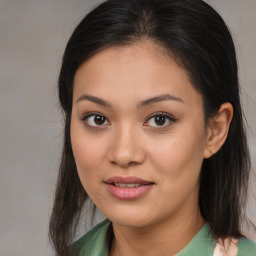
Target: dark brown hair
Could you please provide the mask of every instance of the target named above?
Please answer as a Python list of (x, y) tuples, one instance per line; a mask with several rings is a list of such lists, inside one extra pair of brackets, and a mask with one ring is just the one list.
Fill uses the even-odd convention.
[(88, 14), (75, 29), (66, 47), (58, 82), (59, 98), (65, 117), (64, 141), (54, 204), (50, 221), (49, 234), (57, 255), (64, 256), (68, 255), (68, 246), (72, 240), (87, 195), (79, 180), (70, 140), (70, 120), (72, 108), (73, 86), (74, 75), (80, 65), (101, 50), (111, 46), (127, 45), (146, 39), (162, 46), (179, 60), (189, 75), (194, 87), (203, 97), (206, 122), (211, 117), (215, 115), (222, 103), (229, 102), (233, 105), (234, 113), (227, 139), (222, 148), (212, 157), (203, 161), (200, 179), (199, 204), (202, 216), (209, 224), (214, 238), (224, 238), (230, 236), (237, 237), (241, 236), (241, 226), (242, 208), (246, 198), (246, 194), (250, 162), (241, 106), (236, 55), (234, 44), (229, 30), (221, 17), (216, 11), (202, 0), (110, 0), (102, 3)]

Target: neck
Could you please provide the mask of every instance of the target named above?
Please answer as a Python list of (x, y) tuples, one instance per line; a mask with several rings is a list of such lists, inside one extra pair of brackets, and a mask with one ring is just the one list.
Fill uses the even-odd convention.
[(175, 255), (185, 247), (202, 227), (205, 223), (200, 213), (199, 209), (195, 209), (194, 213), (189, 212), (189, 215), (185, 212), (187, 216), (184, 218), (183, 214), (180, 213), (175, 216), (160, 221), (154, 224), (143, 227), (129, 227), (120, 225), (113, 223), (114, 238), (112, 244), (110, 256), (132, 256), (145, 255), (149, 256), (162, 255)]

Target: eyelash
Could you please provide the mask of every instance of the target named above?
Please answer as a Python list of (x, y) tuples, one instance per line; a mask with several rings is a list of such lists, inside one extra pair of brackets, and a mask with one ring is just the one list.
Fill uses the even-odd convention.
[(86, 113), (81, 119), (85, 124), (86, 125), (90, 127), (97, 128), (101, 128), (101, 125), (97, 126), (98, 125), (93, 126), (89, 124), (86, 122), (90, 117), (95, 116), (100, 116), (105, 118), (106, 121), (107, 119), (108, 118), (104, 117), (104, 115), (99, 112), (88, 112), (90, 113)]
[[(100, 128), (106, 126), (104, 125), (91, 125), (86, 122), (90, 117), (94, 116), (98, 116), (102, 117), (110, 123), (108, 120), (102, 113), (98, 112), (88, 112), (90, 113), (86, 113), (81, 119), (85, 124), (86, 125), (93, 128)], [(174, 117), (167, 113), (163, 112), (157, 112), (152, 114), (148, 117), (147, 117), (146, 121), (143, 125), (145, 126), (149, 126), (150, 125), (145, 125), (146, 122), (150, 122), (148, 121), (152, 118), (154, 118), (160, 116), (164, 117), (164, 118), (168, 119), (169, 122), (174, 122), (177, 120)], [(165, 128), (169, 126), (170, 124), (169, 125), (159, 126), (154, 126), (152, 127), (157, 127), (157, 129)]]
[[(163, 112), (158, 112), (151, 114), (148, 118), (147, 116), (147, 121), (145, 122), (150, 122), (148, 121), (152, 118), (155, 118), (159, 116), (161, 116), (165, 118), (170, 122), (172, 123), (176, 121), (176, 119), (171, 115), (167, 113)], [(154, 126), (158, 128), (156, 129), (161, 129), (162, 127), (162, 129), (167, 127), (171, 124), (167, 125), (161, 126)]]

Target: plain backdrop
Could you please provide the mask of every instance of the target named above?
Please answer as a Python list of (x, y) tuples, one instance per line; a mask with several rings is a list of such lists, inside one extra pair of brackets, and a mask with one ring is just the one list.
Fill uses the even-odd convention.
[[(95, 0), (0, 0), (0, 256), (12, 256), (16, 255), (33, 256), (42, 256), (53, 255), (47, 236), (49, 218), (53, 200), (53, 195), (61, 149), (62, 120), (58, 106), (56, 84), (62, 56), (66, 43), (72, 31), (83, 16), (99, 2)], [(217, 9), (231, 29), (237, 49), (244, 106), (249, 126), (249, 139), (254, 171), (256, 166), (256, 32), (256, 0), (208, 0), (207, 2)], [(248, 208), (248, 214), (252, 221), (256, 222), (255, 200), (252, 195), (256, 192), (255, 187), (256, 183), (254, 175), (251, 179), (252, 184)], [(256, 239), (255, 233), (249, 230), (251, 237)]]

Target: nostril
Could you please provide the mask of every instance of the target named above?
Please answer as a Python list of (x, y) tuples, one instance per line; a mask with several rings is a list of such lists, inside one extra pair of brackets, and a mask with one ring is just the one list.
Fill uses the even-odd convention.
[(128, 167), (140, 164), (144, 162), (145, 158), (143, 147), (139, 146), (142, 144), (138, 144), (138, 141), (133, 140), (130, 138), (129, 142), (126, 140), (119, 140), (111, 147), (107, 153), (108, 160), (114, 165), (118, 165), (122, 167)]

